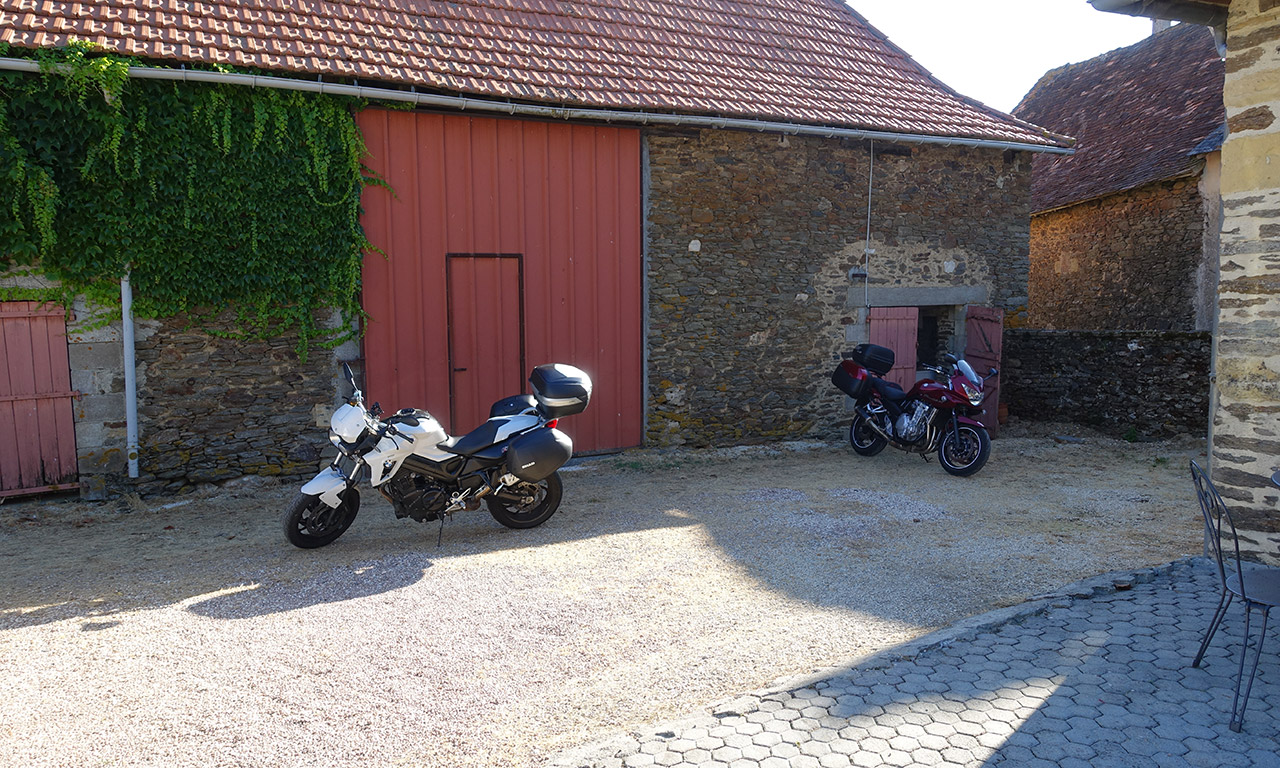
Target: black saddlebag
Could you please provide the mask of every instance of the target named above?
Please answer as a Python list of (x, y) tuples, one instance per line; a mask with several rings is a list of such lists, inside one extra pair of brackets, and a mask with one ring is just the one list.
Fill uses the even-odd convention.
[(893, 366), (895, 359), (895, 354), (891, 349), (881, 346), (867, 343), (856, 346), (851, 356), (853, 361), (869, 370), (876, 375), (883, 376), (887, 374)]
[(870, 394), (870, 378), (862, 367), (850, 360), (843, 360), (833, 373), (831, 379), (833, 384), (841, 391), (850, 397), (860, 402)]
[(592, 385), (591, 379), (585, 372), (572, 366), (563, 364), (546, 364), (535, 367), (530, 377), (536, 399), (540, 410), (549, 420), (583, 412), (587, 406), (591, 395)]
[(507, 449), (506, 466), (509, 472), (522, 480), (536, 482), (548, 477), (566, 463), (572, 455), (572, 442), (568, 435), (554, 428), (540, 428), (515, 439)]

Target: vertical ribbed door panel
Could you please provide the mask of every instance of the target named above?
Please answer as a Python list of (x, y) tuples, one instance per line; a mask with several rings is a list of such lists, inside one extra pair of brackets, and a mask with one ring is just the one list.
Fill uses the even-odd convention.
[[(631, 129), (369, 109), (358, 116), (370, 154), (366, 162), (395, 192), (372, 186), (365, 192), (363, 224), (371, 242), (386, 253), (366, 255), (363, 279), (363, 304), (370, 317), (364, 342), (368, 395), (389, 410), (407, 406), (426, 407), (455, 435), (473, 429), (494, 398), (529, 390), (528, 369), (540, 363), (564, 361), (590, 373), (596, 386), (589, 409), (565, 422), (578, 450), (603, 450), (640, 445), (643, 435), (643, 316), (642, 299), (640, 134)], [(523, 369), (518, 382), (507, 383), (512, 366)]]

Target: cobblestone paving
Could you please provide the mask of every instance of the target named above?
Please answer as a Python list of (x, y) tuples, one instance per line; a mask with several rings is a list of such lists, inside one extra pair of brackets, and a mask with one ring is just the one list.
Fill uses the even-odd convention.
[[(699, 766), (705, 768), (830, 768), (896, 766), (1046, 768), (1219, 768), (1280, 768), (1280, 632), (1273, 623), (1240, 735), (1227, 729), (1243, 628), (1243, 609), (1234, 603), (1200, 670), (1190, 666), (1218, 597), (1217, 576), (1207, 560), (1193, 559), (1139, 574), (1103, 577), (1026, 604), (973, 619), (851, 666), (824, 672), (714, 706), (698, 715), (558, 756), (553, 765), (598, 768), (646, 768), (650, 766)], [(1258, 634), (1257, 612), (1251, 632)]]

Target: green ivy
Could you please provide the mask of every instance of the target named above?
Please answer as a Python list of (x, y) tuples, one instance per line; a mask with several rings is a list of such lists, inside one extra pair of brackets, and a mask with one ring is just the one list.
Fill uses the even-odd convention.
[(335, 344), (352, 336), (351, 329), (331, 330), (317, 324), (318, 310), (337, 308), (349, 319), (362, 316), (357, 295), (363, 253), (371, 248), (359, 223), (361, 191), (371, 180), (360, 162), (366, 150), (353, 116), (361, 103), (340, 97), (223, 85), (128, 79), (130, 61), (75, 44), (63, 50), (38, 52), (42, 73), (0, 72), (0, 213), (0, 273), (31, 264), (63, 286), (64, 295), (84, 295), (97, 305), (119, 309), (119, 279), (130, 270), (136, 316), (156, 318), (186, 314), (200, 322), (232, 310), (240, 338), (266, 338), (297, 331), (303, 355), (309, 343)]

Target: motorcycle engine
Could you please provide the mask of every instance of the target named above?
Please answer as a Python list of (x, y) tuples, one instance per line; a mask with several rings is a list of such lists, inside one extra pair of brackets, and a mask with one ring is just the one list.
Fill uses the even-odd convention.
[(930, 417), (934, 409), (923, 402), (916, 401), (911, 404), (912, 411), (901, 414), (896, 421), (895, 432), (899, 439), (905, 442), (913, 442), (919, 439), (923, 433)]
[(445, 491), (439, 484), (412, 472), (401, 472), (387, 482), (381, 489), (383, 493), (393, 504), (397, 518), (410, 517), (416, 521), (421, 522), (436, 520), (449, 501)]

